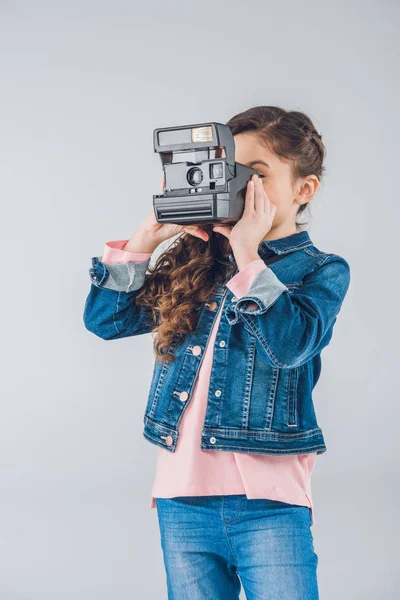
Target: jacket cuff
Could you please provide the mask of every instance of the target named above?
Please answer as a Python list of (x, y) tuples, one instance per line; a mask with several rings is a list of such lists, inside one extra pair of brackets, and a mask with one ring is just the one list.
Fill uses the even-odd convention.
[(121, 292), (131, 292), (137, 290), (143, 286), (145, 280), (147, 268), (150, 261), (150, 257), (144, 261), (140, 262), (131, 261), (126, 263), (112, 264), (103, 264), (101, 255), (98, 257), (92, 257), (92, 266), (89, 270), (91, 282), (98, 287), (104, 288)]
[(241, 298), (247, 293), (250, 286), (258, 274), (267, 267), (263, 260), (260, 258), (253, 261), (248, 264), (231, 278), (226, 284), (229, 290), (234, 294), (236, 298)]
[(112, 264), (127, 263), (131, 261), (144, 261), (151, 257), (152, 253), (130, 252), (122, 249), (129, 240), (127, 239), (125, 240), (118, 240), (106, 242), (103, 253), (102, 262), (105, 264)]
[(230, 325), (236, 324), (240, 318), (240, 314), (253, 315), (259, 315), (265, 313), (268, 309), (280, 296), (284, 292), (289, 289), (282, 283), (271, 269), (267, 267), (262, 269), (251, 284), (246, 295), (239, 299), (236, 303), (228, 305), (227, 309), (225, 314)]

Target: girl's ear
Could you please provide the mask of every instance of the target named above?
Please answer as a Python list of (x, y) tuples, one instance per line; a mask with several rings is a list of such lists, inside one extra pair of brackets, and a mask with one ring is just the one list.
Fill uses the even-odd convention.
[(300, 186), (296, 195), (296, 199), (300, 201), (299, 203), (302, 204), (306, 203), (311, 200), (316, 193), (319, 187), (320, 183), (318, 179), (315, 175), (309, 175), (303, 182)]

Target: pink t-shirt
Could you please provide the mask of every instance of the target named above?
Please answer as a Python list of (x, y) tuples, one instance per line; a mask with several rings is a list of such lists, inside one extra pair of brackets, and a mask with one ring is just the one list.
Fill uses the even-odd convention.
[[(317, 453), (281, 455), (266, 455), (225, 451), (201, 451), (201, 432), (207, 406), (207, 397), (213, 357), (213, 349), (222, 309), (221, 305), (210, 335), (209, 341), (199, 371), (190, 402), (186, 408), (179, 425), (179, 439), (174, 453), (157, 446), (158, 453), (155, 479), (153, 485), (150, 504), (151, 509), (156, 506), (155, 497), (165, 497), (207, 495), (246, 494), (248, 499), (265, 498), (310, 507), (313, 525), (315, 518), (311, 492), (311, 477)], [(257, 274), (268, 267), (261, 258), (255, 260), (239, 271), (225, 284), (238, 299), (245, 295)], [(151, 257), (151, 253), (134, 253), (121, 250), (129, 240), (118, 240), (106, 242), (102, 259), (103, 264), (124, 263), (132, 261), (141, 262)]]

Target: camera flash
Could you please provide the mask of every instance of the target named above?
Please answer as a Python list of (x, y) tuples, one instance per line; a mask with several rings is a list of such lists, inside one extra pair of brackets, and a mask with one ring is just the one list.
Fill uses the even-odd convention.
[(207, 127), (203, 127), (193, 128), (191, 129), (192, 137), (192, 143), (201, 142), (208, 142), (213, 140), (212, 126), (205, 126)]

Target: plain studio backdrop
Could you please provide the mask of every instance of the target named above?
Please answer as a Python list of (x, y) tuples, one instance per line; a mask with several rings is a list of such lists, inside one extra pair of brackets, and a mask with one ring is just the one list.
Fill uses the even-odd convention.
[(153, 367), (152, 335), (106, 342), (86, 331), (82, 318), (92, 256), (102, 256), (105, 241), (129, 238), (152, 207), (152, 194), (160, 192), (161, 162), (152, 145), (153, 128), (214, 121), (225, 122), (234, 114), (256, 105), (276, 105), (310, 114), (327, 147), (326, 178), (311, 203), (308, 231), (318, 248), (345, 256), (352, 268), (352, 281), (330, 345), (322, 353), (323, 371), (314, 393), (317, 417), (326, 437), (327, 453), (318, 457), (313, 477), (313, 496), (316, 522), (312, 530), (319, 559), (318, 572), (321, 600), (386, 600), (398, 598), (399, 574), (398, 568), (399, 338), (399, 165), (399, 102), (398, 55), (399, 4), (393, 1), (279, 2), (190, 2), (77, 0), (20, 2), (0, 2), (0, 96), (2, 295), (2, 342), (0, 460), (0, 600), (100, 600), (159, 599), (167, 597), (156, 511), (149, 506), (158, 449), (142, 437), (142, 419)]

